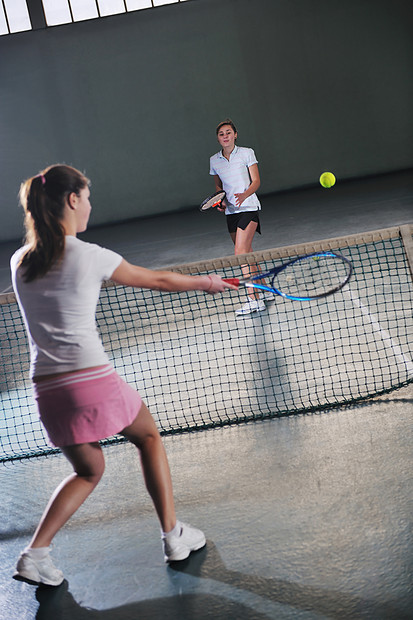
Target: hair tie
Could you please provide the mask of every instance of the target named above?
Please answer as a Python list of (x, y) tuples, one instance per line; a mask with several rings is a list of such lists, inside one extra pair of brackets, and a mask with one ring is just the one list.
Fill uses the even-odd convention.
[(46, 179), (44, 175), (42, 174), (37, 175), (38, 178), (40, 178), (43, 186), (46, 184)]

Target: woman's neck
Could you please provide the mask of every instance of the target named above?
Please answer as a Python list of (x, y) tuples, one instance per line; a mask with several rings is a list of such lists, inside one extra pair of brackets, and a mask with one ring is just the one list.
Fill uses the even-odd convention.
[(230, 156), (233, 151), (235, 148), (235, 144), (231, 147), (226, 147), (222, 149), (222, 153), (224, 157), (228, 160), (230, 159)]

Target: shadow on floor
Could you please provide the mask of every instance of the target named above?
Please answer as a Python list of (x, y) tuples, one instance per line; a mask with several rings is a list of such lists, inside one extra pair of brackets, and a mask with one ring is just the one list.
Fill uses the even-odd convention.
[[(290, 608), (292, 615), (300, 610), (316, 613), (323, 617), (340, 620), (364, 618), (410, 620), (393, 602), (379, 603), (354, 596), (350, 594), (265, 577), (246, 574), (226, 569), (214, 544), (210, 540), (203, 550), (193, 554), (186, 561), (170, 565), (168, 571), (216, 581)], [(107, 620), (154, 620), (158, 619), (179, 620), (259, 620), (268, 616), (237, 602), (221, 596), (202, 593), (196, 594), (186, 594), (132, 603), (115, 608), (100, 611), (83, 607), (76, 602), (68, 589), (68, 582), (64, 581), (59, 588), (39, 587), (36, 592), (39, 608), (35, 620)]]

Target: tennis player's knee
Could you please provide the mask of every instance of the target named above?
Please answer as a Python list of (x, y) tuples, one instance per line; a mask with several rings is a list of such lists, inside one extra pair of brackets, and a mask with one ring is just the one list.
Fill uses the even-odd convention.
[(157, 429), (146, 429), (143, 431), (141, 431), (135, 434), (125, 434), (126, 438), (132, 443), (140, 450), (146, 449), (150, 449), (158, 443), (161, 439), (159, 433)]
[(121, 431), (122, 435), (137, 447), (140, 449), (144, 447), (147, 442), (151, 442), (160, 439), (159, 432), (151, 414), (146, 405), (142, 403), (140, 410), (133, 423)]
[(98, 483), (103, 475), (105, 468), (105, 462), (102, 450), (98, 444), (85, 444), (81, 445), (64, 448), (61, 449), (72, 465), (74, 472), (80, 477), (91, 483), (96, 484)]
[(144, 446), (149, 449), (158, 444), (162, 441), (159, 432), (156, 430), (152, 432), (148, 432), (143, 438), (142, 444), (140, 445)]
[(86, 463), (76, 467), (75, 471), (77, 475), (83, 478), (89, 482), (95, 485), (100, 481), (103, 475), (105, 468), (105, 464), (103, 460), (90, 463)]

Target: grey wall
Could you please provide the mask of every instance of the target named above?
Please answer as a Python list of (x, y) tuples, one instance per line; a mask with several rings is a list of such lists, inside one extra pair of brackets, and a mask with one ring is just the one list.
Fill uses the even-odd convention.
[(320, 172), (329, 168), (341, 179), (413, 167), (413, 77), (412, 12), (409, 0), (192, 0), (185, 3), (54, 28), (0, 37), (0, 241), (21, 237), (22, 215), (16, 199), (20, 181), (47, 165), (61, 161), (79, 167), (92, 179), (93, 225), (191, 207), (198, 204), (213, 187), (208, 171), (209, 156), (218, 149), (213, 129), (222, 118), (230, 115), (239, 127), (239, 144), (254, 147), (259, 160), (262, 179), (261, 194), (316, 183)]

